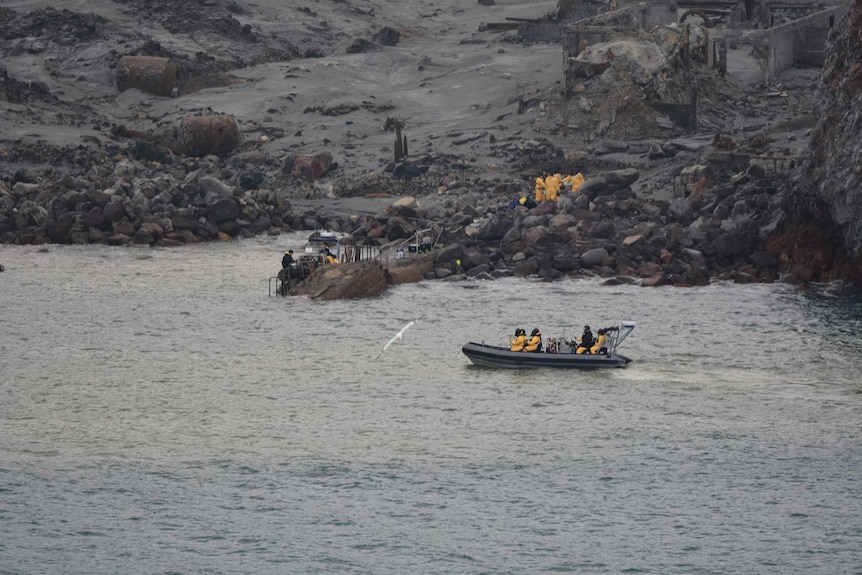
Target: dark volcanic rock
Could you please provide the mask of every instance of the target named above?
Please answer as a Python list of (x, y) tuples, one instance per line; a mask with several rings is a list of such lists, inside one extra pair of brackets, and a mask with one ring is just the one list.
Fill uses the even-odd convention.
[(820, 95), (816, 109), (819, 114), (817, 125), (811, 136), (811, 154), (798, 170), (796, 178), (790, 181), (787, 207), (790, 217), (782, 226), (782, 234), (772, 244), (774, 248), (784, 251), (786, 260), (805, 264), (815, 271), (811, 277), (821, 281), (838, 278), (862, 281), (862, 175), (859, 170), (862, 147), (858, 111), (862, 105), (862, 76), (859, 63), (862, 59), (862, 3), (857, 0), (851, 3), (850, 17), (837, 19), (827, 47), (827, 56), (821, 80)]
[(391, 27), (387, 26), (377, 32), (373, 37), (374, 41), (383, 46), (395, 46), (400, 39), (400, 32)]
[(207, 218), (216, 223), (222, 223), (237, 218), (240, 213), (239, 206), (233, 198), (223, 198), (207, 205)]

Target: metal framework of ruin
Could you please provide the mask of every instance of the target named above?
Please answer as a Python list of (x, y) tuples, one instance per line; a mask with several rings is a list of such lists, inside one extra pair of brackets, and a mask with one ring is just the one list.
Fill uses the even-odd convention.
[[(606, 42), (615, 34), (622, 32), (650, 31), (657, 26), (675, 23), (697, 22), (707, 30), (706, 55), (708, 65), (727, 73), (727, 50), (730, 45), (750, 45), (760, 65), (764, 85), (771, 84), (782, 71), (798, 65), (822, 66), (828, 33), (838, 18), (844, 17), (849, 10), (847, 0), (740, 0), (651, 0), (643, 2), (627, 2), (623, 0), (559, 0), (557, 12), (560, 18), (567, 92), (582, 71), (572, 61), (586, 45)], [(533, 34), (548, 34), (544, 29), (535, 29)]]

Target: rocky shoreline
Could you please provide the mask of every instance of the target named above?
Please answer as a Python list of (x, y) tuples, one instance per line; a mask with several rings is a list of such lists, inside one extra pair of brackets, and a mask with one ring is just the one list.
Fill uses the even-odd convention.
[[(554, 279), (566, 276), (598, 276), (650, 285), (704, 285), (715, 279), (740, 282), (809, 281), (814, 273), (804, 266), (782, 269), (780, 260), (769, 252), (768, 241), (784, 216), (781, 208), (784, 198), (765, 171), (753, 164), (722, 187), (705, 187), (695, 170), (683, 195), (669, 200), (639, 198), (632, 188), (641, 175), (636, 168), (606, 171), (588, 178), (576, 193), (564, 192), (559, 200), (540, 202), (535, 208), (510, 207), (512, 200), (532, 193), (522, 180), (476, 180), (451, 186), (435, 196), (401, 198), (376, 213), (333, 212), (324, 206), (299, 211), (283, 195), (261, 188), (245, 190), (225, 181), (236, 173), (230, 167), (222, 168), (220, 159), (213, 156), (195, 160), (182, 159), (180, 166), (162, 169), (155, 177), (141, 162), (127, 159), (113, 164), (115, 170), (105, 177), (61, 181), (55, 186), (19, 181), (0, 195), (0, 237), (5, 243), (28, 244), (56, 243), (121, 245), (138, 244), (163, 247), (292, 231), (325, 229), (348, 234), (344, 242), (385, 248), (430, 227), (438, 231), (443, 248), (435, 252), (434, 270), (425, 279), (454, 277), (495, 278), (515, 275)], [(232, 166), (272, 161), (261, 154), (246, 154), (232, 160)]]
[[(673, 29), (622, 43), (634, 55), (615, 58), (604, 73), (585, 80), (577, 96), (561, 97), (558, 79), (544, 77), (535, 67), (556, 52), (512, 34), (490, 37), (482, 20), (495, 4), (440, 6), (430, 21), (419, 2), (410, 22), (395, 22), (394, 16), (369, 4), (335, 3), (289, 14), (290, 35), (274, 24), (284, 7), (266, 2), (254, 9), (216, 2), (184, 6), (178, 16), (200, 20), (200, 35), (192, 39), (178, 28), (142, 19), (147, 11), (178, 9), (174, 4), (140, 0), (86, 5), (102, 14), (52, 10), (33, 0), (31, 13), (0, 8), (6, 22), (0, 91), (7, 104), (0, 117), (6, 135), (0, 142), (0, 244), (94, 244), (166, 247), (320, 229), (348, 234), (347, 242), (386, 248), (431, 227), (442, 241), (426, 279), (593, 276), (646, 285), (700, 286), (713, 281), (800, 283), (860, 279), (853, 241), (845, 245), (840, 222), (848, 219), (812, 192), (817, 159), (801, 161), (814, 123), (818, 84), (809, 73), (790, 85), (741, 90), (684, 54), (669, 52), (660, 65), (637, 54), (645, 46), (653, 53), (676, 33)], [(111, 79), (121, 60), (119, 49), (131, 47), (129, 53), (179, 61), (177, 97), (149, 95), (134, 88), (119, 92)], [(687, 78), (700, 86), (699, 126), (687, 130), (637, 100), (646, 90), (683, 91), (676, 83)], [(532, 193), (535, 176), (553, 172), (586, 174), (582, 188), (530, 209), (510, 203)], [(231, 118), (237, 116), (234, 131), (207, 153), (212, 134), (197, 140), (195, 150), (174, 144), (189, 119)], [(361, 83), (365, 96), (344, 96), (343, 76), (349, 71), (353, 85), (389, 66), (388, 83)], [(58, 65), (59, 45), (96, 53), (93, 62), (67, 59), (68, 73)], [(517, 88), (508, 96), (502, 94), (514, 75), (504, 70), (487, 75), (498, 59), (521, 65)], [(604, 110), (602, 98), (609, 91), (627, 96)], [(201, 37), (212, 44), (212, 57), (196, 50)], [(852, 161), (828, 173), (853, 174)], [(822, 118), (814, 134), (832, 133)], [(395, 85), (407, 95), (388, 99)], [(258, 65), (242, 79), (234, 72)], [(23, 78), (34, 69), (39, 78)]]

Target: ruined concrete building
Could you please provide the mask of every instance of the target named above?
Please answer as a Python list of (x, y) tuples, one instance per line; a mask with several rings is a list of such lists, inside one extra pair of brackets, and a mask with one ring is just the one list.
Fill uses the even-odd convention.
[[(768, 85), (784, 70), (799, 64), (819, 66), (823, 64), (826, 39), (837, 18), (844, 17), (848, 10), (847, 2), (840, 0), (744, 0), (740, 2), (729, 0), (652, 0), (640, 2), (629, 0), (559, 0), (557, 13), (561, 23), (564, 55), (567, 60), (576, 56), (588, 45), (607, 41), (615, 33), (626, 31), (649, 31), (660, 25), (689, 22), (698, 23), (708, 31), (705, 41), (705, 56), (709, 65), (727, 72), (727, 47), (731, 44), (750, 45), (760, 65), (763, 83)], [(578, 72), (566, 68), (566, 85), (570, 86), (570, 75)]]
[[(555, 12), (544, 19), (522, 22), (517, 31), (527, 41), (562, 42), (564, 114), (563, 126), (577, 126), (588, 142), (600, 138), (641, 138), (695, 131), (698, 124), (698, 89), (704, 89), (704, 82), (692, 76), (704, 70), (715, 69), (733, 79), (770, 86), (782, 71), (798, 65), (823, 66), (828, 31), (849, 11), (845, 0), (559, 0)], [(733, 78), (737, 68), (728, 69), (728, 53), (732, 50), (733, 58), (747, 58), (746, 78)]]

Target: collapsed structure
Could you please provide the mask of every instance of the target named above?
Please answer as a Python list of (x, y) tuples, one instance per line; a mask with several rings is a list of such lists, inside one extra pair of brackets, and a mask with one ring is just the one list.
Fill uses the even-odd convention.
[[(763, 72), (763, 84), (771, 83), (779, 73), (797, 64), (823, 66), (828, 33), (837, 20), (848, 12), (847, 3), (836, 0), (651, 0), (647, 2), (600, 2), (588, 0), (559, 0), (558, 15), (561, 20), (565, 59), (576, 58), (585, 45), (608, 41), (619, 32), (650, 31), (659, 26), (675, 23), (696, 23), (707, 32), (701, 43), (708, 65), (727, 72), (726, 48), (732, 43), (751, 46)], [(566, 69), (567, 85), (570, 75), (577, 71)]]
[[(518, 32), (527, 41), (562, 42), (564, 95), (569, 114), (577, 116), (577, 120), (565, 121), (569, 128), (576, 128), (590, 141), (602, 136), (625, 139), (665, 136), (671, 130), (679, 133), (694, 132), (698, 124), (698, 91), (705, 79), (694, 77), (703, 70), (717, 70), (720, 76), (728, 75), (728, 49), (744, 47), (760, 71), (760, 84), (770, 86), (782, 71), (798, 65), (823, 66), (828, 32), (848, 10), (847, 4), (838, 0), (652, 0), (645, 2), (626, 0), (559, 0), (556, 12), (547, 19), (519, 22)], [(638, 125), (626, 126), (618, 120), (618, 116), (640, 116)]]

